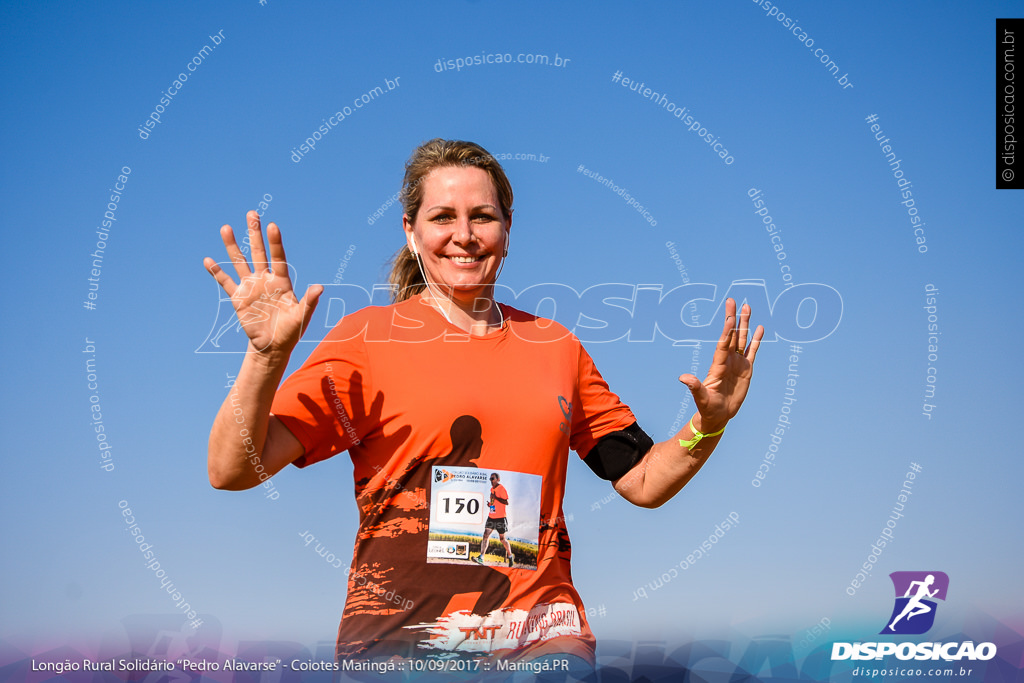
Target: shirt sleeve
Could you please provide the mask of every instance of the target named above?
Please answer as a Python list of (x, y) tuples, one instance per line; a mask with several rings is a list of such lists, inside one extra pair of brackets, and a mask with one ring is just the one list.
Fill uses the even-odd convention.
[(579, 349), (578, 372), (576, 403), (572, 410), (573, 424), (570, 439), (570, 446), (581, 458), (585, 457), (601, 438), (613, 432), (624, 429), (634, 423), (636, 419), (631, 411), (610, 388), (597, 369), (592, 359), (585, 349), (580, 344)]
[(361, 331), (366, 326), (359, 313), (343, 318), (316, 348), (304, 364), (281, 384), (275, 395), (271, 411), (303, 445), (304, 454), (292, 464), (302, 467), (327, 459), (358, 444), (374, 427), (366, 412), (371, 403), (368, 355)]

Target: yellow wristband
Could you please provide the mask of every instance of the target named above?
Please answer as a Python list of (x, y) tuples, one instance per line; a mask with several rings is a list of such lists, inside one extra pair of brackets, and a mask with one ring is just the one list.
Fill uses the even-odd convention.
[(702, 438), (720, 435), (725, 431), (725, 427), (713, 433), (702, 433), (697, 430), (690, 419), (689, 426), (693, 436), (690, 440), (679, 439), (679, 444), (689, 450), (693, 449)]

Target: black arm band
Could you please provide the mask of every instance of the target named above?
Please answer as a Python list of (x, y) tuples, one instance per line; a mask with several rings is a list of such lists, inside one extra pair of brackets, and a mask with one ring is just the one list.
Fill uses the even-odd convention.
[(582, 460), (602, 479), (612, 481), (619, 479), (635, 466), (654, 445), (653, 439), (635, 422), (624, 430), (614, 432), (603, 437), (599, 441)]

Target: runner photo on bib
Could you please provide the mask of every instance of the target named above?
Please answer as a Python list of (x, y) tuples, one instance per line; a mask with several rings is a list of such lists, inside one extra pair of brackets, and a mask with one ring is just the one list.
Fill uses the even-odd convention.
[(511, 471), (482, 469), (474, 467), (434, 467), (431, 474), (431, 492), (427, 555), (427, 563), (474, 564), (536, 570), (539, 547), (540, 505), (542, 476)]

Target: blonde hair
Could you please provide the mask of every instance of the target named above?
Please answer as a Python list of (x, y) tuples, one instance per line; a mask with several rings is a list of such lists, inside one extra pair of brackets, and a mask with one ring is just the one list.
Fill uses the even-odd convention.
[[(430, 172), (438, 168), (460, 166), (475, 166), (487, 172), (495, 185), (501, 210), (506, 221), (511, 220), (513, 197), (512, 187), (502, 167), (494, 157), (479, 145), (473, 142), (435, 138), (417, 147), (406, 163), (401, 196), (404, 212), (411, 221), (415, 221), (423, 199), (422, 183)], [(389, 282), (393, 286), (392, 299), (396, 303), (407, 299), (426, 287), (416, 259), (405, 244), (392, 258)]]

